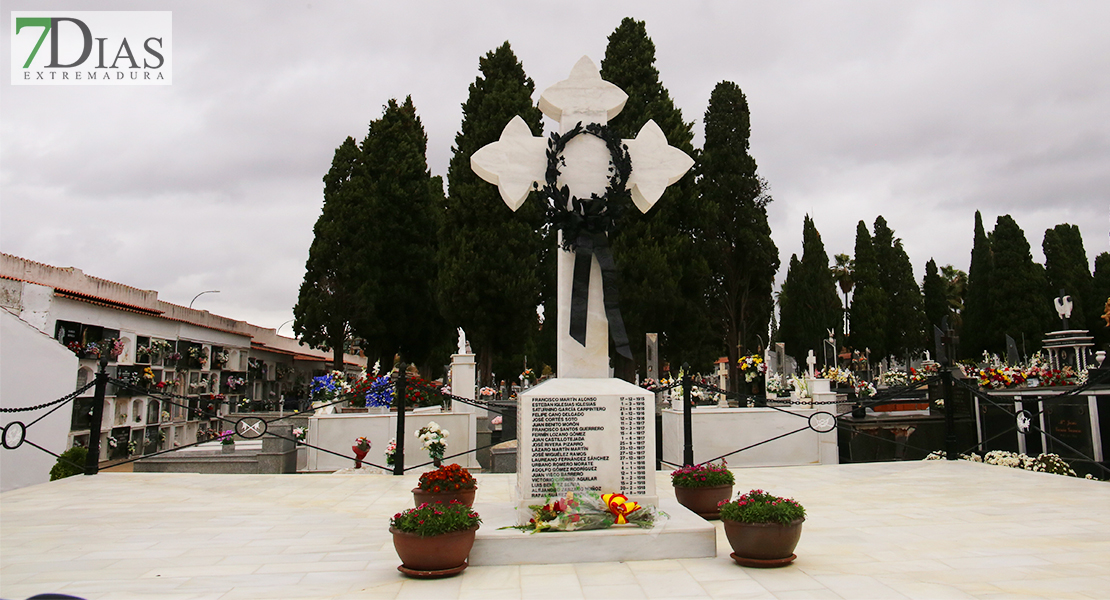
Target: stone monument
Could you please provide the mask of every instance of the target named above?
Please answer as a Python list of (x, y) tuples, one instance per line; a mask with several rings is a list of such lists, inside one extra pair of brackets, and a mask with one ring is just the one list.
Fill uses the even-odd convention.
[(534, 136), (519, 115), (507, 124), (498, 141), (483, 147), (471, 157), (472, 168), (481, 178), (495, 185), (511, 210), (519, 209), (531, 191), (543, 189), (552, 225), (559, 228), (557, 332), (558, 376), (520, 394), (518, 432), (517, 508), (539, 503), (559, 480), (602, 492), (619, 492), (640, 503), (657, 505), (654, 464), (654, 399), (652, 393), (622, 380), (609, 378), (608, 341), (611, 333), (617, 352), (631, 359), (617, 298), (615, 265), (607, 242), (612, 220), (606, 202), (609, 196), (628, 193), (637, 208), (646, 213), (669, 185), (679, 180), (694, 163), (683, 151), (670, 146), (659, 127), (649, 120), (634, 139), (614, 139), (605, 124), (621, 111), (628, 96), (618, 87), (602, 79), (595, 64), (585, 56), (574, 65), (569, 78), (546, 89), (540, 96), (539, 109), (560, 125), (560, 134), (547, 139)]

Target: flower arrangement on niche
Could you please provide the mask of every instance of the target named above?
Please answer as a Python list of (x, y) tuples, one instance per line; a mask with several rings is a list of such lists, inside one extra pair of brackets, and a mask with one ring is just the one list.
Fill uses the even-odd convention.
[(208, 357), (207, 353), (202, 346), (190, 346), (187, 350), (187, 354), (189, 358), (199, 364), (202, 369), (208, 363)]

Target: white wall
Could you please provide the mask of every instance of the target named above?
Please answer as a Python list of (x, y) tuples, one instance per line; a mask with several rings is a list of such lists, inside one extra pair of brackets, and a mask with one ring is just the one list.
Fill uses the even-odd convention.
[[(79, 360), (71, 351), (6, 310), (0, 310), (0, 406), (11, 408), (32, 406), (52, 401), (74, 391)], [(14, 450), (0, 449), (0, 492), (48, 481), (50, 470), (57, 460), (52, 456), (25, 443)], [(27, 429), (27, 440), (58, 454), (65, 451), (73, 404), (69, 403)], [(52, 407), (31, 412), (0, 413), (0, 423), (6, 426), (16, 421), (28, 424), (48, 412)], [(8, 437), (10, 443), (14, 443), (18, 437), (13, 430)]]
[[(397, 419), (396, 413), (382, 414), (346, 413), (314, 416), (309, 419), (309, 432), (306, 440), (309, 444), (347, 456), (353, 456), (352, 446), (357, 437), (364, 436), (371, 441), (372, 447), (364, 460), (385, 467), (384, 451), (389, 440), (396, 436)], [(474, 413), (407, 412), (405, 416), (405, 466), (410, 467), (430, 461), (428, 453), (421, 449), (421, 442), (415, 435), (416, 431), (432, 421), (448, 431), (446, 457), (472, 448), (469, 442), (476, 425)], [(353, 461), (308, 447), (307, 452), (307, 471), (332, 471), (355, 466)], [(445, 464), (457, 463), (465, 467), (477, 467), (476, 454), (471, 454), (444, 460)]]
[[(700, 463), (768, 439), (807, 427), (808, 419), (817, 410), (792, 407), (783, 411), (770, 408), (721, 409), (717, 408), (695, 408), (692, 412), (692, 424), (694, 463)], [(754, 467), (823, 464), (834, 464), (838, 462), (836, 430), (823, 434), (807, 429), (729, 456), (725, 459), (730, 467), (750, 466)], [(663, 460), (675, 466), (683, 463), (683, 414), (681, 410), (664, 409), (663, 414)]]

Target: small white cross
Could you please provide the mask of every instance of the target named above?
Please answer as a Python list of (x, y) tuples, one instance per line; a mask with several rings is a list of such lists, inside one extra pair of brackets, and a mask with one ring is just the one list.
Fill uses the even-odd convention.
[(808, 376), (811, 379), (815, 377), (815, 369), (816, 359), (813, 350), (809, 350), (808, 355), (806, 359)]

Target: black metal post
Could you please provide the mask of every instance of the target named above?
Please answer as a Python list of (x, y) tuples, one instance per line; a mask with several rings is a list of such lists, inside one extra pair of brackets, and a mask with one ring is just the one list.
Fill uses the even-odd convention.
[(684, 438), (683, 461), (683, 465), (693, 465), (692, 428), (691, 378), (690, 373), (690, 367), (688, 363), (684, 363), (682, 384), (683, 388), (683, 432)]
[(945, 406), (945, 425), (946, 435), (945, 439), (946, 457), (949, 461), (954, 461), (958, 459), (957, 452), (957, 439), (955, 427), (955, 414), (956, 408), (953, 395), (951, 366), (943, 368), (941, 373)]
[(407, 364), (399, 362), (397, 366), (398, 370), (398, 375), (395, 388), (395, 393), (394, 404), (397, 409), (396, 449), (394, 455), (393, 475), (404, 475), (405, 422), (406, 373)]
[(94, 399), (93, 412), (91, 421), (87, 456), (85, 468), (85, 475), (94, 475), (98, 473), (99, 465), (100, 435), (103, 417), (103, 410), (105, 399), (108, 376), (106, 370), (108, 362), (108, 355), (105, 351), (99, 362), (99, 370), (95, 376)]

